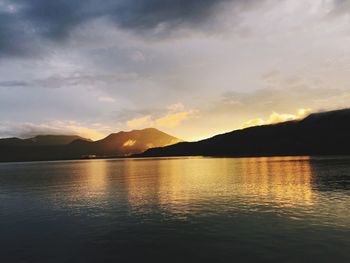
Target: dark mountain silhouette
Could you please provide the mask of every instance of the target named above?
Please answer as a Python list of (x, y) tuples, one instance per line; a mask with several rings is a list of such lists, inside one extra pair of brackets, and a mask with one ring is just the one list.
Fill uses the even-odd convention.
[(14, 138), (10, 138), (0, 139), (0, 146), (4, 145), (13, 146), (40, 146), (65, 145), (77, 140), (92, 141), (89, 139), (83, 138), (79, 136), (73, 135), (39, 135), (32, 138), (24, 139)]
[(101, 140), (95, 142), (78, 136), (56, 136), (52, 135), (38, 136), (28, 139), (9, 138), (5, 139), (0, 139), (0, 161), (24, 161), (47, 160), (76, 159), (96, 157), (115, 157), (126, 156), (143, 152), (152, 147), (161, 147), (183, 141), (179, 139), (153, 128), (149, 128), (142, 130), (135, 130), (128, 132), (120, 132), (112, 134)]
[(334, 111), (312, 114), (305, 118), (299, 121), (291, 121), (272, 125), (258, 126), (235, 131), (215, 136), (211, 138), (196, 142), (184, 142), (165, 147), (150, 149), (138, 156), (148, 157), (165, 156), (193, 156), (197, 155), (206, 156), (255, 156), (298, 155), (327, 155), (350, 154), (350, 109), (343, 109)]
[(76, 140), (91, 141), (93, 141), (79, 136), (73, 135), (39, 135), (37, 136), (26, 140), (30, 140), (33, 143), (38, 146), (57, 145), (63, 145), (68, 144)]

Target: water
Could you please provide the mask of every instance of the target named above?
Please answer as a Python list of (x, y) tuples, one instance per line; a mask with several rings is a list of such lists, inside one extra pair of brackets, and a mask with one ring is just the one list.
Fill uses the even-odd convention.
[(96, 160), (0, 164), (0, 262), (187, 262), (241, 262), (252, 261), (265, 262), (270, 261), (293, 262), (350, 262), (350, 157), (319, 158), (297, 157), (269, 158), (199, 158)]

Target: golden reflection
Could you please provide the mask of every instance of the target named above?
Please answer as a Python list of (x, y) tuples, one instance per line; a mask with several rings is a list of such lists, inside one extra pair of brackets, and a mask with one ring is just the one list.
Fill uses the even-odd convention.
[(83, 170), (83, 173), (85, 173), (87, 185), (87, 189), (86, 189), (88, 193), (93, 196), (96, 196), (105, 195), (108, 184), (106, 177), (107, 177), (108, 169), (108, 161), (104, 160), (92, 160), (94, 161), (89, 161), (86, 165), (86, 170)]
[(311, 185), (312, 173), (309, 157), (279, 157), (277, 158), (245, 158), (239, 159), (211, 158), (179, 159), (166, 159), (154, 161), (130, 161), (126, 163), (128, 199), (131, 207), (138, 208), (151, 204), (156, 204), (174, 213), (181, 213), (187, 211), (200, 202), (224, 202), (264, 203), (268, 203), (273, 206), (288, 207), (294, 207), (312, 205), (314, 196)]
[(199, 201), (206, 198), (210, 198), (215, 190), (223, 190), (227, 184), (225, 182), (225, 172), (227, 170), (226, 163), (226, 159), (197, 159), (187, 158), (189, 159), (175, 159), (151, 161), (131, 161), (126, 164), (128, 174), (125, 179), (127, 180), (128, 196), (129, 204), (134, 208), (142, 212), (146, 205), (157, 204), (163, 209), (175, 213), (179, 212), (179, 218), (183, 211), (187, 211), (194, 201)]
[(158, 177), (157, 168), (158, 162), (138, 161), (136, 160), (124, 161), (124, 172), (126, 183), (127, 190), (128, 194), (128, 201), (131, 206), (135, 208), (138, 207), (143, 207), (154, 202), (158, 202), (156, 200), (158, 193)]
[(70, 192), (70, 200), (74, 201), (95, 202), (107, 194), (108, 180), (107, 182), (108, 166), (108, 161), (104, 160), (89, 160), (87, 161), (81, 161), (79, 164), (78, 169), (76, 169), (73, 178), (76, 183), (74, 186), (74, 190)]
[(254, 196), (258, 196), (262, 198), (267, 198), (269, 202), (273, 202), (278, 205), (290, 207), (304, 205), (313, 205), (313, 194), (311, 182), (312, 176), (312, 171), (309, 157), (266, 157), (264, 158), (249, 158), (241, 159), (242, 171), (242, 183), (243, 187), (241, 189), (243, 195)]
[[(108, 194), (109, 183), (108, 179), (109, 165), (107, 160), (85, 160), (83, 161), (72, 161), (62, 162), (57, 164), (57, 170), (64, 169), (70, 170), (72, 172), (67, 176), (55, 176), (55, 184), (61, 186), (66, 185), (59, 195), (54, 191), (51, 192), (54, 194), (52, 200), (53, 205), (60, 207), (75, 207), (87, 206), (97, 204), (102, 204), (103, 200)], [(80, 210), (76, 210), (77, 214)], [(64, 202), (61, 201), (63, 197)]]
[(189, 159), (184, 162), (180, 160), (176, 161), (168, 161), (163, 163), (159, 168), (162, 175), (159, 179), (160, 190), (159, 203), (164, 206), (170, 205), (169, 206), (178, 210), (186, 209), (194, 200), (199, 201), (207, 200), (217, 194), (219, 196), (225, 189), (228, 185), (227, 181), (227, 159), (201, 159), (193, 160)]

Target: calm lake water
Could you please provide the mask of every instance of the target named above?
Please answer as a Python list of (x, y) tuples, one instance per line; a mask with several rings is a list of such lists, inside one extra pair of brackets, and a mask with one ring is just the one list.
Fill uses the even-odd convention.
[(251, 261), (266, 262), (270, 261), (289, 262), (350, 262), (350, 157), (319, 158), (299, 157), (275, 157), (271, 158), (189, 158), (155, 159), (97, 160), (0, 164), (0, 262), (173, 262), (244, 262)]

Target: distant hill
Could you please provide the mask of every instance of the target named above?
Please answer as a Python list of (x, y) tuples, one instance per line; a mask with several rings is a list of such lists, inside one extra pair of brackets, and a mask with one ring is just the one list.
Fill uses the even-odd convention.
[(206, 156), (260, 156), (293, 155), (327, 155), (350, 154), (350, 109), (345, 109), (341, 110), (333, 111), (312, 114), (300, 121), (291, 121), (278, 124), (252, 127), (223, 134), (204, 140), (196, 142), (184, 142), (165, 147), (150, 149), (137, 156), (193, 156), (197, 155)]
[(68, 144), (76, 140), (90, 141), (92, 140), (88, 139), (79, 136), (73, 135), (38, 135), (38, 136), (28, 139), (26, 139), (30, 141), (34, 144), (38, 146), (53, 145), (63, 145)]
[(153, 128), (150, 128), (142, 130), (135, 130), (128, 132), (120, 132), (112, 134), (101, 140), (95, 142), (78, 136), (67, 136), (45, 135), (41, 135), (28, 139), (22, 139), (14, 138), (0, 139), (0, 161), (23, 161), (46, 160), (77, 159), (95, 157), (113, 157), (126, 156), (143, 152), (152, 147), (160, 147), (169, 145), (183, 141)]
[(25, 139), (13, 138), (8, 138), (0, 139), (0, 148), (2, 145), (13, 146), (46, 146), (61, 145), (65, 145), (77, 140), (92, 141), (89, 139), (83, 138), (79, 136), (73, 135), (39, 135), (32, 138)]

